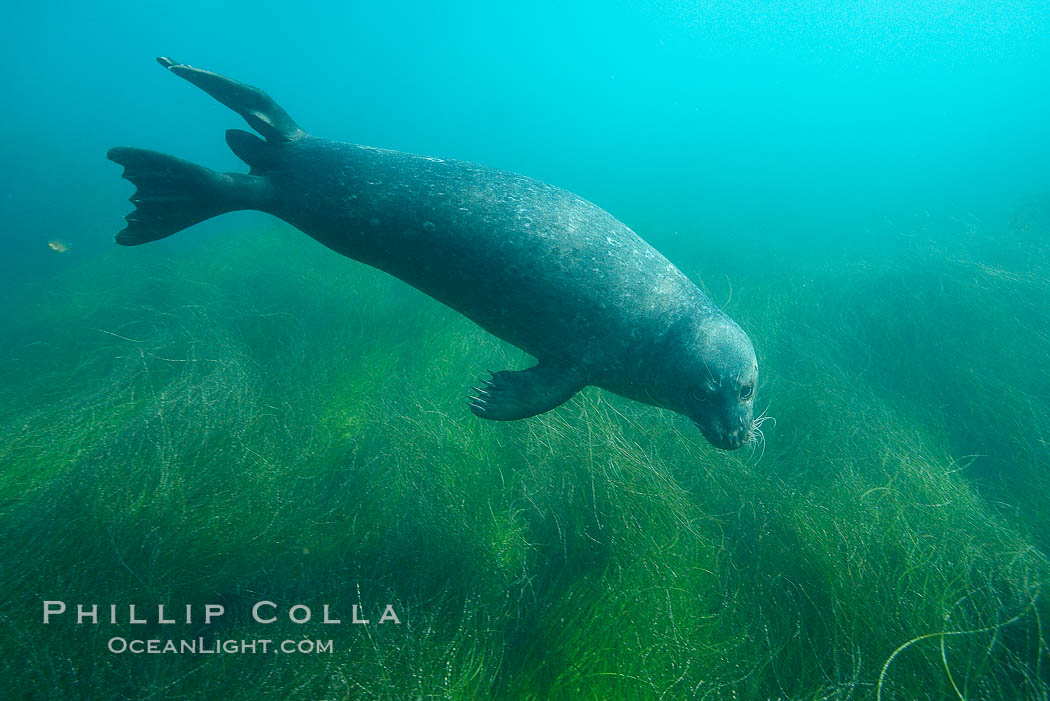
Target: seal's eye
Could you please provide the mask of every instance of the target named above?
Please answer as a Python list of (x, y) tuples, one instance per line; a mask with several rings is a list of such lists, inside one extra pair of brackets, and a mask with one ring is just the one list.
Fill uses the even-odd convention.
[(753, 385), (746, 385), (741, 388), (740, 395), (741, 400), (747, 400), (751, 398), (753, 394), (754, 389)]

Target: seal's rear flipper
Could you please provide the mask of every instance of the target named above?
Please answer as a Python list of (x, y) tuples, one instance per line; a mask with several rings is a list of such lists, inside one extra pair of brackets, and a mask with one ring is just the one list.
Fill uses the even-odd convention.
[(506, 421), (522, 419), (546, 412), (564, 403), (584, 387), (586, 383), (578, 372), (568, 367), (540, 364), (524, 371), (502, 371), (492, 374), (491, 380), (482, 380), (482, 386), (473, 389), (468, 405), (471, 412), (480, 417), (493, 420)]
[(300, 138), (306, 135), (288, 114), (262, 90), (230, 79), (212, 72), (177, 63), (167, 57), (159, 57), (156, 61), (172, 72), (200, 88), (217, 100), (242, 116), (250, 126), (264, 136), (269, 142), (283, 142)]
[(244, 209), (259, 209), (265, 201), (268, 185), (263, 177), (231, 173), (221, 173), (159, 152), (129, 147), (117, 147), (109, 150), (106, 157), (124, 167), (123, 177), (135, 185), (137, 190), (129, 199), (137, 208), (126, 216), (127, 227), (117, 234), (116, 243), (123, 245), (138, 245), (163, 238), (204, 220), (227, 212)]

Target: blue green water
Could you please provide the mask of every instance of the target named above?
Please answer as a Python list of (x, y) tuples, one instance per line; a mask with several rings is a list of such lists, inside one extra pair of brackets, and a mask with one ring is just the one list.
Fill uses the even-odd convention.
[(466, 3), (400, 4), (384, 10), (353, 3), (208, 5), (100, 2), (79, 8), (50, 4), (8, 10), (1, 50), (10, 96), (3, 114), (3, 162), (20, 164), (4, 183), (5, 237), (14, 241), (23, 260), (39, 252), (39, 239), (60, 231), (95, 249), (114, 226), (112, 200), (128, 190), (99, 155), (114, 144), (140, 144), (224, 169), (240, 165), (218, 140), (232, 117), (186, 85), (164, 79), (150, 59), (162, 54), (264, 87), (313, 133), (360, 143), (481, 162), (554, 182), (597, 202), (659, 244), (673, 231), (693, 227), (762, 243), (811, 238), (843, 240), (862, 227), (916, 213), (998, 215), (1044, 190), (1049, 98), (1038, 86), (1050, 60), (1045, 34), (1050, 10), (1040, 3), (904, 2), (533, 3), (518, 9)]
[[(342, 3), (49, 3), (5, 9), (0, 48), (7, 95), (0, 118), (0, 578), (0, 696), (15, 698), (825, 698), (1046, 698), (1050, 692), (1046, 645), (1050, 388), (1050, 96), (1050, 4), (936, 1), (872, 2)], [(756, 407), (772, 414), (761, 451), (716, 452), (686, 420), (591, 389), (545, 416), (497, 426), (469, 415), (462, 399), (481, 370), (523, 366), (524, 356), (416, 291), (322, 248), (286, 225), (256, 211), (228, 214), (146, 247), (115, 246), (132, 189), (104, 154), (115, 145), (147, 147), (220, 170), (245, 171), (221, 138), (240, 118), (153, 62), (163, 55), (264, 88), (309, 132), (326, 138), (479, 163), (532, 176), (580, 194), (621, 219), (703, 286), (753, 338), (763, 372)], [(108, 651), (110, 639), (133, 638), (332, 638), (334, 651), (317, 655), (133, 655)], [(42, 601), (145, 607), (226, 604), (219, 624), (82, 625), (41, 623)], [(376, 620), (388, 602), (401, 614), (401, 626), (259, 625), (249, 611), (260, 600), (334, 607), (346, 621), (357, 602)]]

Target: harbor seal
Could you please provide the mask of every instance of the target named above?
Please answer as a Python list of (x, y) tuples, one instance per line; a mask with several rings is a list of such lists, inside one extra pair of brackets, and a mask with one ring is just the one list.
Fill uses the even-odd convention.
[(118, 244), (131, 246), (158, 240), (208, 218), (236, 210), (260, 210), (284, 220), (338, 253), (389, 273), (461, 313), (491, 333), (536, 357), (537, 364), (525, 370), (502, 370), (479, 382), (468, 396), (469, 411), (482, 418), (505, 421), (528, 418), (560, 406), (588, 384), (690, 417), (713, 446), (735, 450), (756, 436), (753, 414), (758, 368), (753, 345), (743, 330), (667, 259), (616, 218), (573, 193), (532, 178), (461, 161), (429, 157), (323, 139), (307, 134), (262, 90), (162, 57), (157, 62), (241, 115), (265, 140), (242, 130), (227, 130), (226, 143), (250, 168), (250, 173), (220, 173), (159, 152), (129, 147), (111, 148), (108, 158), (124, 167), (123, 177), (136, 186), (126, 227), (115, 236)]

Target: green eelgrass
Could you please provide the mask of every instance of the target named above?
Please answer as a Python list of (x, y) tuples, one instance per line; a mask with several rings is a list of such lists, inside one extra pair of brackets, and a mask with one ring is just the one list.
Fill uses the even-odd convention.
[[(735, 272), (731, 312), (749, 330), (763, 357), (759, 407), (770, 404), (764, 449), (722, 453), (708, 446), (686, 420), (591, 389), (548, 415), (512, 424), (483, 423), (465, 411), (464, 393), (483, 370), (520, 366), (526, 358), (415, 291), (278, 229), (170, 253), (162, 244), (72, 264), (66, 277), (16, 291), (29, 302), (7, 313), (0, 368), (1, 683), (11, 698), (876, 698), (1046, 698), (1050, 693), (1042, 621), (1046, 616), (1048, 459), (1050, 275), (1045, 263), (996, 260), (974, 239), (949, 251), (929, 248), (872, 265)], [(42, 600), (143, 606), (223, 603), (229, 612), (218, 625), (160, 626), (40, 624)], [(332, 655), (114, 655), (105, 650), (111, 637), (331, 638)], [(374, 620), (389, 602), (402, 618), (402, 626), (258, 625), (247, 614), (263, 598), (282, 604), (334, 605), (345, 622), (355, 602)]]

